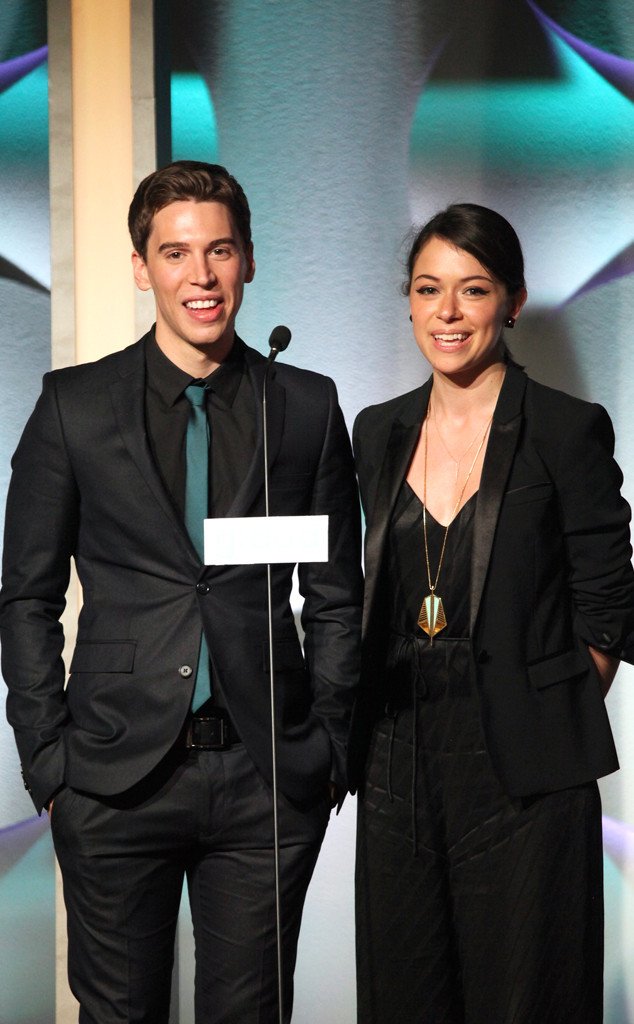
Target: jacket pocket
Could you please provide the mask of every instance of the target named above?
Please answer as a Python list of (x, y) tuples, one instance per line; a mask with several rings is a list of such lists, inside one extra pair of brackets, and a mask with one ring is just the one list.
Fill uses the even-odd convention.
[(577, 649), (570, 650), (546, 659), (540, 662), (528, 666), (527, 670), (532, 685), (538, 689), (542, 689), (587, 674), (589, 666), (581, 653)]
[(505, 492), (503, 500), (505, 508), (510, 505), (523, 504), (533, 502), (550, 500), (554, 492), (554, 488), (551, 482), (546, 481), (511, 489)]
[(70, 673), (87, 672), (130, 673), (133, 669), (136, 646), (136, 641), (116, 641), (77, 642), (71, 662)]

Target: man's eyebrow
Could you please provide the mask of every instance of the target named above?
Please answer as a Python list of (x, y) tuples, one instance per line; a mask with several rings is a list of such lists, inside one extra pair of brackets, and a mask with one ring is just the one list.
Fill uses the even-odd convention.
[[(171, 249), (189, 249), (191, 245), (187, 242), (179, 241), (168, 241), (161, 244), (158, 249), (158, 253)], [(237, 246), (237, 241), (231, 236), (212, 240), (206, 245), (211, 248), (224, 244), (229, 244)]]

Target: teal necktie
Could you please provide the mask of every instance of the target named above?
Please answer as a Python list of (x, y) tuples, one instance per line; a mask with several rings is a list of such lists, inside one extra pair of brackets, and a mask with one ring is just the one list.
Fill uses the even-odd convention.
[[(191, 384), (185, 390), (185, 395), (190, 403), (190, 412), (187, 426), (186, 441), (185, 524), (191, 539), (201, 559), (204, 560), (204, 520), (208, 514), (208, 473), (209, 451), (209, 428), (205, 408), (206, 386), (202, 384)], [(208, 646), (203, 632), (202, 637), (194, 691), (191, 707), (195, 712), (211, 695)]]

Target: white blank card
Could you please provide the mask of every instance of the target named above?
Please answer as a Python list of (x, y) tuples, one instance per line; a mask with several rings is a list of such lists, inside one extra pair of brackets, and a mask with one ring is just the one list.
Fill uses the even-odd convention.
[(204, 543), (205, 565), (297, 563), (301, 562), (323, 562), (328, 560), (328, 515), (309, 515), (205, 519), (204, 525)]

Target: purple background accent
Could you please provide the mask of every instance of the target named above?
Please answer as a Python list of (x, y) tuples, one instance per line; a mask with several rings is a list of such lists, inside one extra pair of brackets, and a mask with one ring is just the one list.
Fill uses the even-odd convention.
[(557, 34), (567, 43), (613, 86), (629, 99), (634, 101), (634, 62), (598, 49), (569, 33), (541, 11), (539, 7), (531, 0), (527, 2), (543, 25)]
[(31, 818), (0, 830), (0, 879), (14, 867), (31, 847), (49, 829), (48, 816), (44, 816)]
[(0, 63), (0, 92), (3, 92), (40, 65), (45, 62), (48, 56), (48, 47), (44, 46), (31, 52), (19, 57)]
[(628, 275), (634, 273), (634, 242), (624, 249), (598, 271), (558, 308), (563, 308), (580, 296), (596, 288)]
[(624, 823), (604, 815), (603, 820), (603, 833), (604, 851), (611, 859), (625, 876), (634, 881), (634, 829)]

